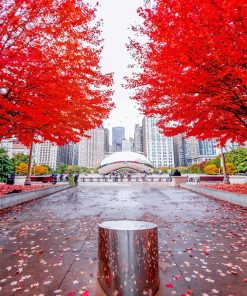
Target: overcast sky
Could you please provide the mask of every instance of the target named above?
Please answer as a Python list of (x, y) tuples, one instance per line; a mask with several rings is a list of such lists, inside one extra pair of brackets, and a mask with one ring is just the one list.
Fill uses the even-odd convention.
[(104, 126), (111, 130), (113, 126), (124, 126), (126, 131), (126, 138), (133, 137), (134, 127), (135, 123), (141, 123), (143, 116), (139, 113), (137, 104), (132, 100), (129, 99), (131, 91), (125, 89), (120, 85), (124, 82), (123, 77), (131, 73), (127, 66), (133, 62), (129, 53), (127, 50), (125, 45), (128, 41), (129, 36), (134, 35), (131, 31), (131, 26), (141, 22), (136, 12), (137, 8), (143, 5), (143, 0), (100, 0), (98, 8), (98, 18), (103, 18), (103, 38), (105, 39), (104, 48), (102, 55), (102, 67), (104, 72), (114, 72), (114, 85), (113, 87), (115, 92), (113, 97), (116, 107), (110, 114), (109, 120), (105, 121)]

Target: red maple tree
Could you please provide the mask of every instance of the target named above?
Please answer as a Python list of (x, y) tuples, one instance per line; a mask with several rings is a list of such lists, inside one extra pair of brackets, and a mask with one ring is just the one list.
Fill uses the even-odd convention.
[(29, 145), (33, 142), (48, 140), (61, 145), (71, 141), (77, 142), (86, 131), (102, 124), (103, 119), (107, 118), (113, 106), (111, 99), (112, 92), (110, 88), (112, 81), (112, 74), (103, 74), (99, 65), (102, 48), (102, 43), (100, 37), (100, 23), (95, 21), (95, 10), (81, 1), (71, 0), (18, 0), (8, 1), (0, 0), (0, 82), (0, 138), (15, 136), (24, 144)]
[(142, 111), (148, 116), (156, 116), (160, 119), (158, 125), (165, 135), (172, 136), (182, 133), (186, 136), (195, 136), (199, 139), (216, 138), (222, 145), (228, 140), (244, 143), (247, 139), (247, 4), (245, 0), (214, 1), (208, 0), (158, 0), (153, 8), (140, 8), (139, 13), (144, 19), (143, 26), (133, 29), (147, 36), (149, 40), (144, 45), (132, 40), (128, 47), (142, 70), (133, 74), (132, 78), (127, 78), (127, 87), (137, 89), (133, 98), (140, 103)]

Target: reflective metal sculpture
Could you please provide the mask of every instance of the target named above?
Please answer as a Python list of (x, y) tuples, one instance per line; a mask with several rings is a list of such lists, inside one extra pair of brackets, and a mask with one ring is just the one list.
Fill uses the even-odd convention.
[(99, 225), (99, 251), (98, 276), (100, 284), (106, 295), (111, 296), (121, 295), (122, 296), (136, 296), (145, 295), (154, 296), (159, 287), (158, 245), (157, 225), (156, 224), (139, 221), (131, 221), (123, 220), (121, 221), (111, 221), (105, 222)]
[(103, 159), (97, 171), (101, 174), (108, 174), (113, 171), (115, 171), (119, 169), (124, 168), (132, 169), (139, 172), (152, 173), (154, 168), (153, 164), (143, 155), (138, 153), (131, 152), (127, 151), (129, 152), (116, 152), (110, 155)]

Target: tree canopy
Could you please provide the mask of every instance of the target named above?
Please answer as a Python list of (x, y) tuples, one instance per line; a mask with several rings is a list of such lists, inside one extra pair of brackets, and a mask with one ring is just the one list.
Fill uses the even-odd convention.
[(0, 0), (0, 77), (1, 81), (0, 92), (0, 138), (15, 136), (24, 144), (29, 145), (34, 141), (40, 141), (49, 140), (61, 145), (71, 141), (76, 142), (88, 130), (94, 128), (102, 123), (103, 119), (107, 118), (110, 111), (113, 106), (111, 99), (112, 92), (110, 88), (112, 81), (112, 74), (103, 74), (99, 65), (102, 46), (100, 36), (100, 23), (95, 21), (95, 10), (81, 1), (71, 0), (63, 0), (59, 1), (53, 0), (16, 0), (10, 1)]
[(158, 125), (166, 136), (172, 136), (182, 133), (186, 136), (195, 136), (199, 139), (215, 138), (223, 145), (229, 139), (233, 142), (244, 143), (247, 139), (247, 10), (247, 4), (245, 0), (216, 1), (206, 0), (158, 0), (153, 8), (140, 8), (139, 13), (144, 19), (143, 26), (133, 28), (139, 34), (147, 36), (148, 40), (144, 45), (133, 39), (128, 47), (136, 61), (138, 71), (134, 71), (132, 77), (127, 78), (127, 87), (137, 89), (133, 98), (139, 102), (142, 110), (147, 116), (155, 116), (159, 118)]

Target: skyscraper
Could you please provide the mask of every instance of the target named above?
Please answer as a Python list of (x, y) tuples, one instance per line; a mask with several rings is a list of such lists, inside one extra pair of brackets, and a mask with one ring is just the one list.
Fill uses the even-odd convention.
[(135, 125), (134, 136), (134, 151), (138, 153), (143, 152), (143, 130), (142, 126), (141, 126), (138, 124)]
[(122, 140), (125, 139), (125, 128), (123, 127), (113, 127), (112, 130), (112, 142), (113, 152), (120, 151), (122, 151)]
[(181, 134), (174, 137), (174, 148), (175, 166), (187, 166), (191, 165), (191, 160), (198, 157), (200, 155), (199, 146), (199, 141), (194, 137), (184, 138), (182, 134)]
[(199, 145), (200, 155), (216, 155), (216, 142), (213, 138), (212, 140), (207, 140), (199, 141)]
[(129, 138), (129, 140), (125, 139), (122, 140), (122, 151), (133, 151), (134, 146), (134, 142), (133, 138)]
[(89, 138), (82, 138), (80, 142), (79, 141), (78, 154), (78, 165), (81, 166), (90, 168), (94, 168), (98, 167), (98, 166), (104, 157), (105, 151), (104, 152), (105, 142), (105, 131), (103, 127), (100, 127), (93, 130), (88, 131), (87, 134), (91, 137)]
[(47, 165), (53, 169), (56, 169), (57, 157), (57, 152), (58, 146), (48, 141), (43, 142), (45, 143), (35, 143), (33, 149), (33, 163), (37, 164), (46, 165)]
[(78, 165), (78, 143), (73, 143), (71, 142), (67, 144), (62, 146), (60, 146), (58, 147), (57, 158), (57, 165), (61, 164), (74, 165)]
[(160, 133), (158, 127), (156, 126), (157, 120), (156, 118), (150, 118), (144, 117), (143, 122), (143, 143), (144, 155), (153, 163), (155, 167), (165, 166), (167, 167), (174, 166), (174, 157), (173, 142), (173, 138), (169, 137), (166, 137)]
[(61, 146), (58, 147), (57, 156), (57, 164), (63, 164), (72, 165), (73, 146), (73, 143), (71, 142), (65, 145)]
[(109, 153), (109, 148), (110, 150), (109, 145), (109, 130), (106, 128), (104, 128), (104, 151), (105, 153)]

